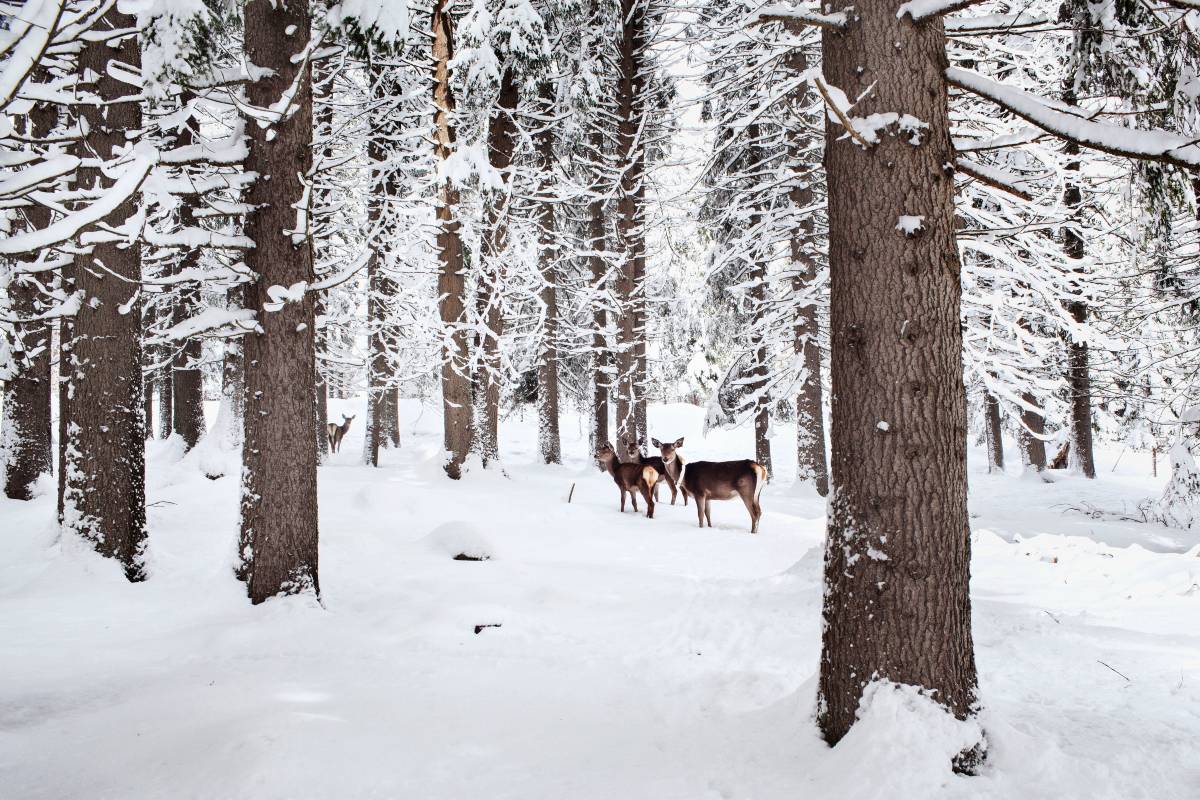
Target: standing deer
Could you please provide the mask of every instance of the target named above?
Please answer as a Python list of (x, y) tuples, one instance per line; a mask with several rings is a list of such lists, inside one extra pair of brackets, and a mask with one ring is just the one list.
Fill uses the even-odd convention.
[[(677, 473), (672, 473), (662, 457), (644, 455), (645, 439), (635, 440), (630, 436), (622, 436), (621, 441), (625, 452), (635, 454), (640, 465), (653, 467), (658, 475), (653, 492), (657, 503), (659, 486), (663, 483), (667, 483), (671, 493), (671, 502), (674, 506), (677, 495)], [(656, 448), (661, 446), (654, 439)]]
[(659, 478), (658, 472), (651, 466), (636, 462), (620, 462), (615, 450), (609, 442), (598, 446), (596, 458), (612, 476), (620, 491), (620, 510), (624, 513), (626, 493), (630, 496), (634, 513), (638, 511), (636, 497), (639, 492), (646, 501), (647, 509), (646, 518), (653, 518), (655, 503), (653, 495), (653, 489)]
[(350, 428), (354, 415), (347, 416), (343, 414), (343, 423), (339, 425), (331, 422), (327, 424), (328, 437), (331, 452), (335, 453), (339, 451), (342, 440)]
[(685, 491), (691, 493), (695, 499), (700, 528), (705, 526), (705, 520), (712, 528), (711, 515), (708, 505), (710, 500), (729, 500), (736, 495), (741, 497), (751, 516), (751, 533), (757, 533), (758, 522), (762, 514), (759, 498), (763, 486), (767, 479), (767, 471), (762, 465), (750, 460), (711, 462), (699, 461), (686, 464), (683, 472), (682, 485)]
[(672, 492), (672, 506), (675, 502), (677, 485), (683, 496), (683, 502), (685, 506), (688, 504), (689, 492), (687, 488), (682, 485), (681, 478), (686, 463), (681, 455), (676, 451), (683, 446), (684, 438), (682, 437), (672, 442), (664, 443), (654, 438), (650, 438), (653, 446), (659, 449), (661, 456), (659, 460), (663, 463), (663, 469)]

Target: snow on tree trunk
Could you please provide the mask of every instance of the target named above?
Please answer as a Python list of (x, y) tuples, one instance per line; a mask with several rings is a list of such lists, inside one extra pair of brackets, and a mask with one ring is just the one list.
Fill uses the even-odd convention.
[(503, 287), (506, 277), (505, 259), (508, 247), (508, 184), (516, 143), (516, 127), (514, 117), (519, 99), (517, 78), (511, 65), (502, 65), (499, 96), (489, 124), (487, 149), (491, 166), (503, 181), (503, 186), (490, 192), (485, 200), (486, 210), (485, 230), (483, 234), (481, 268), (479, 272), (481, 282), (476, 297), (478, 317), (481, 325), (476, 342), (479, 355), (473, 383), (475, 413), (476, 449), (485, 467), (499, 458), (499, 406), (502, 375), (500, 344), (504, 330)]
[[(1080, 333), (1067, 338), (1067, 380), (1070, 403), (1070, 455), (1072, 462), (1086, 478), (1092, 479), (1096, 477), (1093, 451), (1091, 395), (1088, 343)], [(1076, 298), (1066, 303), (1067, 311), (1080, 329), (1087, 324), (1088, 304), (1082, 297), (1086, 276), (1082, 265), (1086, 255), (1086, 246), (1079, 228), (1067, 224), (1063, 229), (1063, 241), (1065, 253), (1070, 260), (1078, 265), (1075, 269)], [(1081, 147), (1069, 141), (1063, 150), (1071, 159), (1066, 166), (1067, 181), (1064, 193), (1064, 203), (1072, 222), (1079, 226), (1083, 200), (1080, 158)], [(1064, 94), (1064, 104), (1075, 107), (1076, 99), (1072, 88)]]
[[(544, 124), (536, 136), (539, 164), (540, 196), (537, 201), (539, 258), (543, 283), (541, 298), (545, 308), (542, 333), (538, 356), (538, 394), (539, 444), (541, 459), (548, 464), (558, 464), (562, 462), (559, 411), (559, 347), (558, 266), (559, 252), (553, 200), (555, 171), (554, 128)], [(545, 83), (541, 95), (543, 109), (553, 115), (553, 84)]]
[[(189, 450), (197, 444), (205, 432), (203, 401), (203, 374), (199, 365), (202, 359), (202, 341), (196, 337), (189, 337), (180, 343), (170, 345), (176, 349), (169, 368), (172, 387), (172, 412), (170, 416), (172, 430), (181, 437)], [(194, 284), (185, 284), (180, 288), (170, 311), (172, 325), (179, 325), (198, 314), (201, 309), (201, 288)], [(200, 200), (193, 194), (182, 195), (179, 211), (179, 223), (184, 228), (199, 227), (199, 221), (195, 214)], [(177, 273), (200, 268), (200, 248), (187, 248), (174, 266)], [(177, 131), (176, 146), (190, 146), (195, 140), (190, 121)], [(180, 106), (186, 108), (193, 98), (191, 92), (184, 92), (179, 99)]]
[(1186, 529), (1200, 524), (1200, 467), (1197, 462), (1200, 457), (1200, 405), (1187, 410), (1180, 418), (1176, 440), (1169, 453), (1171, 475), (1162, 495), (1153, 507), (1151, 515), (1169, 526)]
[[(441, 379), (443, 402), (444, 443), (447, 456), (445, 470), (450, 478), (459, 479), (473, 439), (471, 384), (467, 373), (468, 337), (464, 317), (464, 301), (463, 250), (457, 213), (459, 194), (451, 178), (446, 177), (440, 185), (436, 211), (438, 227), (436, 248), (440, 257), (438, 280), (439, 314), (443, 328), (442, 339)], [(450, 63), (453, 56), (453, 26), (448, 0), (435, 0), (432, 13), (432, 36), (435, 157), (439, 164), (445, 164), (454, 151), (455, 135), (452, 121), (454, 102), (451, 84)]]
[[(0, 453), (5, 484), (5, 495), (12, 499), (31, 500), (35, 484), (40, 476), (53, 470), (51, 434), (51, 395), (54, 389), (51, 372), (52, 326), (47, 322), (28, 321), (15, 323), (14, 332), (21, 348), (14, 353), (14, 372), (5, 385), (4, 422), (0, 437)], [(18, 320), (32, 320), (43, 311), (42, 294), (34, 277), (21, 275), (24, 262), (13, 262), (13, 275), (4, 290), (8, 296), (11, 313)], [(24, 131), (34, 141), (44, 138), (50, 134), (57, 120), (57, 109), (50, 103), (35, 104), (24, 123)], [(24, 225), (29, 230), (39, 230), (51, 224), (51, 211), (43, 205), (33, 203), (24, 211)]]
[[(141, 278), (140, 247), (123, 242), (101, 241), (77, 254), (71, 269), (75, 289), (83, 292), (83, 302), (70, 327), (68, 386), (62, 519), (65, 528), (91, 541), (99, 552), (120, 561), (130, 582), (145, 579), (142, 558), (146, 537), (144, 470), (145, 419), (143, 410), (141, 312), (138, 291)], [(119, 40), (87, 40), (79, 54), (77, 67), (81, 80), (105, 105), (84, 103), (75, 107), (78, 121), (88, 132), (77, 145), (77, 155), (85, 161), (75, 180), (80, 190), (112, 189), (122, 169), (102, 170), (130, 146), (125, 134), (142, 128), (140, 99), (119, 76), (138, 73), (141, 62), (137, 35), (127, 35)], [(119, 228), (138, 212), (136, 195), (120, 202), (101, 222), (111, 228)], [(136, 20), (112, 6), (97, 25), (100, 30), (135, 30)]]
[[(611, 385), (612, 354), (607, 337), (608, 315), (606, 304), (598, 298), (592, 308), (592, 361), (591, 366), (593, 395), (590, 444), (592, 454), (602, 444), (609, 441), (609, 400)], [(603, 200), (598, 197), (589, 202), (588, 234), (589, 238), (591, 282), (601, 299), (608, 291), (608, 266), (603, 254), (607, 246)], [(597, 158), (602, 152), (602, 138), (598, 134), (592, 138)], [(597, 464), (602, 471), (604, 466)]]
[[(869, 0), (855, 4), (855, 19), (842, 30), (823, 30), (823, 72), (828, 85), (860, 100), (853, 112), (859, 119), (875, 113), (908, 114), (920, 121), (919, 135), (892, 128), (872, 146), (861, 146), (838, 122), (826, 121), (831, 288), (833, 489), (828, 522), (818, 720), (824, 739), (836, 744), (854, 724), (865, 687), (879, 679), (925, 688), (962, 720), (971, 715), (977, 692), (968, 588), (970, 540), (966, 500), (966, 418), (960, 321), (960, 267), (955, 235), (953, 161), (944, 78), (946, 38), (940, 18), (917, 23), (897, 17), (894, 3)], [(897, 231), (897, 218), (921, 216), (920, 230)]]
[(989, 459), (989, 473), (994, 471), (1004, 473), (1004, 456), (1002, 436), (1000, 405), (997, 397), (989, 392), (984, 397), (987, 443)]
[(633, 461), (638, 455), (636, 444), (640, 434), (644, 433), (644, 406), (639, 406), (645, 368), (644, 260), (643, 197), (644, 146), (639, 142), (644, 114), (646, 30), (644, 4), (638, 0), (621, 0), (621, 38), (618, 44), (617, 129), (617, 160), (621, 167), (617, 204), (617, 226), (623, 258), (615, 285), (619, 316), (616, 358), (617, 375), (616, 444), (622, 461)]
[(312, 98), (307, 66), (300, 55), (310, 43), (310, 22), (307, 4), (274, 5), (266, 0), (250, 0), (244, 8), (246, 60), (264, 73), (247, 85), (247, 101), (260, 111), (272, 109), (270, 125), (249, 124), (250, 148), (246, 168), (258, 174), (246, 197), (254, 209), (246, 218), (246, 234), (257, 245), (245, 253), (245, 264), (256, 277), (248, 286), (248, 297), (261, 329), (244, 336), (245, 401), (239, 574), (247, 581), (250, 600), (256, 604), (281, 593), (319, 592), (314, 356), (314, 295), (306, 289), (313, 281), (312, 251), (307, 239), (307, 192), (304, 180), (312, 165)]
[(1028, 407), (1039, 408), (1036, 398), (1028, 391), (1021, 395), (1025, 405), (1022, 409), (1020, 420), (1021, 426), (1018, 437), (1022, 452), (1024, 463), (1038, 472), (1044, 471), (1047, 467), (1047, 459), (1045, 443), (1043, 438), (1045, 421), (1043, 415)]

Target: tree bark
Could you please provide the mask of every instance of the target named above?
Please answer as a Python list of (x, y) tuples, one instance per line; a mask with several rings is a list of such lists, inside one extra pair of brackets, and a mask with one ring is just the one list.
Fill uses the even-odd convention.
[[(13, 353), (14, 374), (7, 384), (4, 413), (4, 429), (0, 434), (0, 450), (4, 457), (3, 471), (6, 498), (31, 500), (37, 479), (53, 470), (51, 430), (51, 396), (54, 389), (51, 372), (52, 326), (48, 321), (32, 321), (45, 311), (40, 283), (52, 274), (22, 274), (23, 263), (15, 263), (13, 276), (6, 288), (12, 315), (19, 321), (13, 326), (19, 349)], [(49, 137), (59, 116), (54, 104), (42, 103), (34, 106), (23, 124), (23, 130), (35, 141)], [(25, 209), (23, 227), (28, 230), (42, 230), (51, 223), (51, 212), (45, 206), (34, 204)]]
[[(604, 202), (596, 196), (589, 205), (589, 247), (591, 251), (589, 258), (593, 286), (599, 297), (592, 307), (592, 372), (593, 402), (591, 422), (591, 452), (595, 452), (600, 445), (609, 441), (609, 398), (611, 386), (612, 355), (607, 338), (608, 316), (606, 304), (602, 299), (607, 293), (608, 283), (608, 270), (606, 260), (602, 254), (607, 249), (607, 238), (605, 234)], [(593, 139), (597, 160), (602, 156), (602, 138), (597, 135)], [(604, 466), (597, 461), (597, 467), (604, 472)], [(599, 185), (592, 189), (599, 193)]]
[(639, 404), (639, 394), (643, 387), (645, 366), (644, 336), (643, 282), (645, 273), (642, 216), (644, 149), (638, 142), (644, 111), (644, 94), (645, 90), (644, 57), (646, 43), (645, 4), (637, 0), (621, 0), (622, 29), (618, 52), (617, 120), (618, 163), (621, 167), (617, 206), (617, 228), (624, 259), (616, 281), (619, 320), (617, 332), (616, 368), (617, 407), (616, 412), (617, 448), (623, 462), (635, 460), (638, 454), (636, 443), (645, 428), (644, 404)]
[[(545, 315), (539, 352), (538, 377), (538, 406), (540, 455), (545, 464), (560, 464), (562, 460), (559, 409), (558, 342), (559, 312), (557, 298), (559, 252), (553, 201), (555, 156), (553, 127), (545, 123), (535, 137), (539, 160), (540, 186), (537, 212), (539, 219), (539, 253), (543, 286), (541, 294)], [(541, 94), (542, 107), (548, 116), (552, 116), (554, 107), (552, 84), (546, 83)]]
[(1000, 407), (998, 400), (994, 395), (989, 392), (984, 397), (987, 429), (989, 460), (989, 473), (995, 471), (1003, 473), (1004, 469), (1004, 459)]
[[(368, 368), (368, 398), (365, 431), (365, 462), (371, 466), (379, 467), (379, 452), (382, 447), (395, 445), (397, 437), (395, 371), (391, 355), (396, 336), (392, 319), (394, 301), (398, 287), (388, 268), (384, 255), (392, 239), (389, 233), (392, 229), (389, 211), (393, 181), (389, 178), (393, 168), (387, 165), (389, 154), (384, 142), (392, 130), (390, 123), (376, 109), (373, 113), (371, 137), (368, 143), (368, 157), (372, 167), (372, 193), (368, 208), (369, 222), (376, 245), (371, 250), (367, 265), (368, 280), (367, 321), (369, 351)], [(378, 105), (394, 94), (387, 67), (372, 63), (370, 71), (370, 82), (373, 102)]]
[[(450, 178), (440, 185), (436, 214), (438, 223), (437, 246), (441, 258), (438, 278), (439, 314), (443, 328), (441, 379), (443, 399), (444, 443), (447, 454), (445, 469), (450, 478), (458, 480), (472, 444), (473, 434), (471, 385), (467, 374), (468, 338), (464, 317), (465, 303), (464, 263), (459, 221), (455, 217), (460, 195)], [(435, 0), (432, 12), (433, 93), (435, 132), (435, 156), (439, 163), (445, 163), (454, 150), (455, 136), (452, 120), (454, 102), (450, 80), (450, 62), (453, 57), (453, 29), (449, 0)]]
[[(1089, 351), (1086, 339), (1074, 335), (1067, 338), (1067, 380), (1070, 396), (1070, 424), (1071, 458), (1085, 478), (1094, 479), (1096, 475), (1093, 448)], [(1063, 230), (1064, 248), (1066, 256), (1077, 265), (1074, 271), (1077, 277), (1076, 298), (1066, 302), (1066, 310), (1079, 327), (1087, 323), (1088, 306), (1083, 294), (1085, 243), (1077, 228), (1067, 225)], [(1072, 221), (1078, 225), (1081, 221), (1082, 193), (1080, 172), (1081, 166), (1077, 157), (1081, 151), (1078, 144), (1069, 141), (1063, 149), (1071, 159), (1066, 166), (1067, 174), (1064, 202)], [(1067, 90), (1063, 101), (1070, 106), (1076, 105), (1074, 90)]]
[[(145, 579), (142, 557), (146, 538), (144, 479), (144, 448), (146, 424), (143, 412), (141, 325), (142, 316), (137, 294), (141, 279), (140, 247), (104, 241), (77, 255), (72, 270), (76, 289), (83, 292), (83, 301), (71, 327), (63, 519), (64, 527), (90, 541), (101, 554), (119, 560), (129, 581)], [(137, 35), (128, 35), (116, 41), (86, 41), (78, 56), (78, 73), (106, 105), (77, 105), (77, 116), (88, 132), (77, 147), (77, 155), (86, 161), (77, 174), (77, 186), (82, 189), (108, 189), (116, 179), (105, 175), (97, 162), (110, 162), (127, 148), (126, 132), (141, 129), (141, 103), (130, 98), (129, 86), (112, 75), (138, 72), (141, 62)], [(137, 20), (112, 6), (98, 23), (97, 30), (134, 30)], [(119, 228), (138, 211), (136, 194), (118, 205), (102, 222)]]
[[(330, 449), (327, 432), (328, 415), (328, 387), (321, 365), (322, 360), (328, 355), (328, 337), (323, 319), (326, 313), (326, 291), (320, 291), (314, 299), (314, 346), (315, 422), (318, 453), (318, 464), (324, 464), (328, 460)], [(332, 157), (332, 105), (328, 102), (331, 91), (331, 80), (328, 72), (310, 64), (310, 75), (313, 82), (314, 106), (313, 110), (314, 140), (319, 141), (319, 154), (321, 169), (316, 170), (318, 181), (325, 176), (320, 174)], [(315, 235), (309, 237), (312, 253), (313, 268), (315, 275), (321, 256), (320, 247), (321, 239)], [(324, 209), (327, 204), (327, 191), (315, 185), (313, 189), (314, 209)]]
[[(505, 275), (504, 260), (508, 244), (508, 204), (507, 189), (492, 191), (486, 199), (486, 228), (483, 236), (480, 275), (481, 282), (476, 297), (478, 314), (482, 327), (476, 339), (479, 356), (474, 382), (475, 404), (476, 448), (485, 467), (499, 458), (498, 430), (502, 364), (501, 360), (500, 343), (504, 328), (502, 288)], [(491, 166), (507, 184), (516, 144), (515, 112), (519, 98), (516, 78), (510, 67), (502, 66), (498, 106), (490, 120), (488, 136), (488, 152)]]
[[(1032, 467), (1038, 472), (1044, 471), (1047, 467), (1047, 458), (1045, 444), (1043, 438), (1045, 421), (1043, 415), (1024, 407), (1021, 414), (1021, 429), (1018, 436), (1022, 451), (1025, 464)], [(1024, 392), (1021, 397), (1027, 405), (1038, 407), (1036, 399), (1030, 392)]]
[[(172, 385), (172, 412), (170, 416), (172, 430), (181, 437), (189, 450), (197, 444), (205, 431), (203, 384), (203, 374), (200, 367), (202, 356), (202, 343), (199, 338), (189, 337), (177, 345), (170, 368), (170, 381)], [(177, 325), (199, 313), (201, 305), (201, 288), (196, 282), (181, 285), (171, 312), (171, 325)], [(199, 223), (195, 215), (199, 200), (193, 195), (183, 195), (178, 216), (183, 227), (197, 227)], [(197, 248), (187, 248), (176, 265), (176, 271), (181, 272), (198, 267), (201, 251)], [(180, 127), (176, 143), (182, 147), (192, 144), (195, 138), (191, 126), (195, 122)], [(189, 91), (180, 95), (180, 107), (186, 107), (193, 97)]]
[[(824, 632), (819, 685), (819, 725), (826, 740), (836, 744), (854, 724), (865, 686), (878, 679), (922, 687), (960, 719), (971, 715), (977, 692), (968, 589), (970, 540), (966, 500), (966, 418), (960, 322), (960, 264), (955, 240), (953, 178), (945, 166), (953, 163), (947, 110), (945, 34), (940, 17), (918, 23), (898, 18), (894, 3), (870, 0), (855, 5), (856, 17), (845, 29), (822, 31), (825, 82), (860, 100), (854, 115), (902, 111), (928, 124), (915, 147), (910, 134), (893, 129), (882, 133), (879, 143), (865, 149), (827, 118), (825, 161), (828, 182), (831, 288), (833, 497), (830, 506), (825, 564)], [(896, 229), (901, 215), (922, 217), (921, 229), (909, 237)], [(957, 765), (968, 770), (981, 751), (960, 758)]]
[(291, 59), (307, 46), (311, 33), (307, 4), (277, 5), (266, 0), (251, 0), (245, 4), (245, 49), (248, 62), (272, 72), (247, 85), (247, 102), (258, 108), (269, 108), (292, 90), (288, 115), (266, 128), (251, 123), (248, 168), (259, 175), (246, 197), (254, 209), (247, 217), (246, 235), (257, 244), (244, 258), (255, 277), (247, 289), (261, 330), (244, 337), (245, 406), (241, 511), (241, 569), (252, 602), (259, 603), (277, 594), (318, 593), (317, 441), (315, 423), (314, 303), (311, 291), (270, 311), (270, 287), (312, 283), (314, 276), (308, 230), (298, 230), (297, 208), (305, 194), (304, 180), (312, 166), (312, 94), (306, 66)]
[[(174, 430), (173, 411), (174, 406), (173, 393), (173, 372), (171, 362), (158, 369), (155, 381), (156, 387), (156, 397), (158, 409), (158, 439), (168, 439)], [(157, 346), (155, 350), (156, 363), (166, 360), (167, 354), (167, 346)]]
[[(813, 287), (818, 277), (817, 250), (814, 214), (801, 212), (814, 204), (814, 194), (810, 180), (812, 170), (805, 170), (801, 162), (801, 151), (810, 135), (804, 127), (798, 112), (808, 105), (809, 89), (798, 90), (792, 101), (796, 131), (789, 139), (789, 160), (797, 172), (788, 195), (798, 218), (789, 240), (792, 276), (791, 285), (794, 301), (793, 348), (806, 375), (796, 396), (797, 480), (813, 483), (820, 497), (828, 496), (829, 484), (823, 405), (819, 318)], [(788, 67), (794, 75), (802, 74), (807, 68), (807, 59), (802, 48), (796, 48), (788, 56)]]

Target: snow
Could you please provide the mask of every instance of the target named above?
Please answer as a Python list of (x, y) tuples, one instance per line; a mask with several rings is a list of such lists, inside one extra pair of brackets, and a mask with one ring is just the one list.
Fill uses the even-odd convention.
[(920, 231), (924, 229), (924, 216), (920, 215), (902, 215), (898, 217), (895, 229), (907, 236), (913, 236)]
[[(439, 404), (404, 400), (400, 450), (385, 451), (381, 469), (361, 466), (362, 428), (352, 427), (342, 450), (320, 469), (322, 603), (291, 597), (252, 608), (232, 575), (240, 469), (223, 430), (184, 457), (177, 439), (148, 443), (149, 581), (133, 586), (85, 544), (56, 532), (53, 483), (33, 502), (0, 501), (6, 548), (0, 578), (0, 795), (27, 800), (100, 797), (343, 798), (789, 798), (1193, 798), (1200, 778), (1200, 534), (1072, 511), (1068, 506), (1121, 510), (1160, 493), (1164, 479), (1151, 479), (1148, 454), (1099, 450), (1097, 481), (1064, 475), (1047, 484), (1012, 474), (987, 475), (983, 451), (972, 451), (973, 610), (983, 709), (977, 723), (956, 722), (915, 688), (878, 683), (870, 687), (852, 732), (833, 750), (820, 741), (813, 723), (820, 638), (824, 500), (792, 486), (794, 434), (787, 424), (775, 427), (775, 480), (764, 489), (761, 533), (751, 537), (740, 502), (715, 503), (713, 529), (697, 529), (693, 507), (660, 503), (655, 519), (617, 511), (617, 489), (588, 463), (585, 422), (572, 414), (563, 419), (565, 467), (537, 464), (536, 413), (513, 414), (501, 430), (505, 470), (474, 471), (457, 483), (443, 477)], [(703, 408), (651, 406), (650, 430), (659, 440), (686, 437), (685, 458), (740, 458), (753, 451), (750, 428), (702, 434)], [(979, 778), (953, 776), (948, 759), (981, 728), (989, 739), (989, 760)], [(329, 415), (363, 414), (363, 401), (330, 399)], [(459, 552), (490, 559), (457, 562)]]

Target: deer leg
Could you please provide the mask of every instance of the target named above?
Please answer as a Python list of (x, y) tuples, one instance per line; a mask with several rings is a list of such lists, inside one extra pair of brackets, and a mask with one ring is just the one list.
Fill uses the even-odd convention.
[(620, 511), (623, 513), (625, 510), (625, 498), (626, 492), (622, 487), (620, 490)]
[(746, 507), (751, 519), (751, 533), (757, 533), (758, 512), (756, 511), (757, 503), (754, 497), (753, 488), (749, 489), (742, 489), (738, 491)]
[(704, 528), (704, 519), (706, 499), (703, 495), (696, 495), (695, 500), (696, 500), (695, 505), (698, 517), (699, 527)]
[[(642, 490), (647, 506), (647, 518), (653, 518), (656, 498), (654, 497), (654, 493), (649, 486), (642, 484)], [(657, 489), (657, 483), (654, 484), (654, 489)]]
[(671, 492), (671, 504), (675, 505), (677, 494), (677, 488), (675, 480), (674, 480), (669, 471), (665, 473), (665, 478)]
[(630, 488), (629, 492), (629, 496), (632, 504), (632, 508), (635, 513), (638, 512), (637, 497), (637, 492)]
[(711, 528), (713, 527), (711, 517), (711, 507), (709, 499), (706, 496), (705, 503), (704, 512), (708, 527)]

